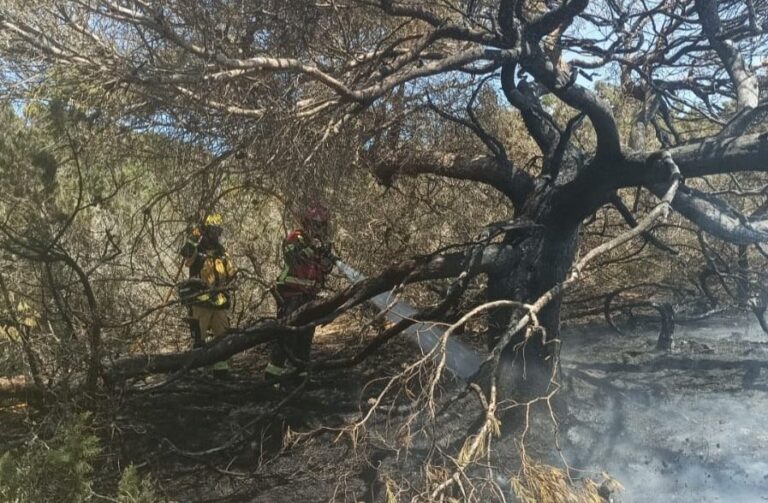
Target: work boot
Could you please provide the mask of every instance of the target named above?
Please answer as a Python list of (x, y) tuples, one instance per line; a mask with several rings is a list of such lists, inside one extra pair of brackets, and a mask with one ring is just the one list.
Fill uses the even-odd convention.
[(196, 319), (191, 317), (187, 317), (183, 319), (188, 323), (190, 329), (191, 335), (193, 342), (192, 349), (200, 348), (204, 347), (204, 344), (200, 328), (199, 321)]

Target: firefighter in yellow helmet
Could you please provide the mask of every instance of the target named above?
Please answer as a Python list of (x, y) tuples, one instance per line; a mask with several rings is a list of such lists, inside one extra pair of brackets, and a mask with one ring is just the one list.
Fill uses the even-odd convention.
[[(231, 282), (235, 279), (236, 271), (231, 259), (220, 241), (223, 220), (220, 214), (210, 214), (204, 220), (203, 225), (193, 228), (187, 241), (181, 249), (180, 253), (189, 269), (189, 281), (185, 282), (187, 286), (179, 289), (182, 300), (190, 307), (190, 321), (195, 347), (201, 347), (206, 336), (218, 337), (223, 336), (229, 328), (228, 314), (231, 307)], [(228, 367), (227, 362), (219, 362), (213, 366), (215, 376), (226, 374)]]

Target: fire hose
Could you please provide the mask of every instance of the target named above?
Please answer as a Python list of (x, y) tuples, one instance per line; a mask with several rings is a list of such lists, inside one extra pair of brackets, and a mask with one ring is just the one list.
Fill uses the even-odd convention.
[[(457, 339), (449, 337), (446, 348), (446, 366), (456, 377), (465, 380), (475, 374), (482, 362), (482, 358), (477, 353)], [(394, 300), (392, 290), (373, 297), (370, 301), (376, 308), (385, 313), (387, 320), (396, 323), (404, 319), (412, 319), (418, 313), (414, 308), (404, 302)], [(431, 322), (417, 322), (404, 330), (411, 340), (415, 341), (425, 354), (432, 350), (439, 342), (445, 333), (444, 329)], [(356, 283), (365, 279), (364, 275), (338, 258), (334, 256), (336, 265), (350, 282)]]

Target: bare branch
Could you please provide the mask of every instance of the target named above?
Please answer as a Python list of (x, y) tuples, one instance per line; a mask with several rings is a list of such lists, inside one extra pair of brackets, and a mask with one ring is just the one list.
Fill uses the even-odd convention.
[(674, 209), (708, 233), (726, 241), (736, 244), (745, 245), (768, 241), (768, 220), (764, 220), (752, 222), (732, 208), (721, 201), (717, 201), (701, 192), (688, 187), (683, 187), (676, 196), (673, 202)]
[(701, 22), (703, 30), (712, 46), (722, 61), (731, 79), (737, 95), (737, 111), (747, 108), (755, 108), (759, 101), (759, 89), (757, 77), (749, 71), (743, 58), (739, 53), (733, 41), (722, 37), (722, 29), (719, 17), (717, 0), (695, 0), (695, 6)]

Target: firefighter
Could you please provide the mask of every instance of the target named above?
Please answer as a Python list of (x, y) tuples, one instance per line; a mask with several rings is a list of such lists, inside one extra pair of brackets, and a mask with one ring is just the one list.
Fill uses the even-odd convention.
[[(218, 214), (213, 214), (206, 217), (202, 226), (193, 228), (188, 240), (179, 252), (184, 260), (184, 265), (189, 268), (189, 281), (185, 283), (190, 286), (182, 294), (182, 300), (187, 300), (190, 307), (190, 323), (195, 347), (201, 347), (209, 332), (211, 337), (217, 338), (223, 336), (229, 328), (228, 312), (231, 307), (231, 294), (229, 289), (236, 273), (233, 263), (220, 241), (222, 230), (222, 217)], [(217, 363), (212, 367), (215, 377), (222, 377), (227, 374), (229, 367), (226, 361)]]
[[(334, 264), (330, 238), (329, 211), (323, 204), (315, 203), (308, 207), (301, 219), (301, 227), (289, 232), (282, 245), (284, 266), (273, 291), (278, 304), (277, 317), (283, 318), (290, 315), (307, 303), (315, 300)], [(270, 361), (265, 370), (265, 378), (274, 378), (289, 372), (286, 364), (290, 353), (297, 361), (296, 366), (300, 372), (310, 358), (311, 345), (314, 334), (314, 326), (283, 337), (273, 343)]]

